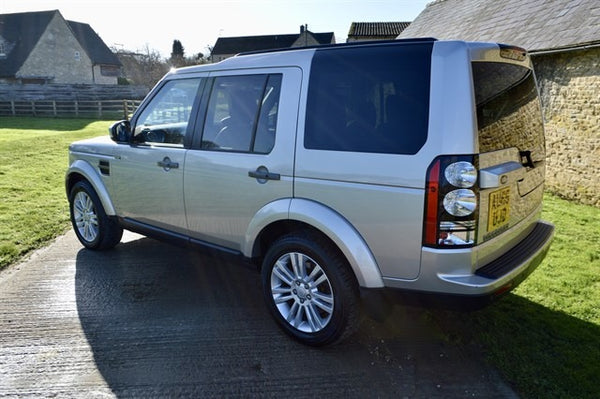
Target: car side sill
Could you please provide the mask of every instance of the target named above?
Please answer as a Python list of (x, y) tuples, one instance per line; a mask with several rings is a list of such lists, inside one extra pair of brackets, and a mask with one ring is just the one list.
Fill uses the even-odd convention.
[(128, 218), (122, 218), (118, 218), (120, 224), (124, 229), (166, 242), (174, 245), (186, 247), (188, 246), (192, 246), (208, 252), (224, 254), (223, 253), (240, 258), (244, 258), (243, 254), (239, 251), (207, 242), (202, 240), (195, 239), (183, 234), (177, 233)]

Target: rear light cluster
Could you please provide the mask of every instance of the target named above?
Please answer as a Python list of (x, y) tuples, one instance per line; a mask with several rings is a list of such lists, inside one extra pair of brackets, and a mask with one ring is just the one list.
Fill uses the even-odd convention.
[(461, 155), (459, 156), (441, 156), (435, 159), (428, 169), (425, 198), (425, 216), (423, 242), (425, 246), (437, 248), (445, 248), (470, 247), (476, 245), (477, 220), (479, 212), (478, 163), (478, 157), (474, 155)]

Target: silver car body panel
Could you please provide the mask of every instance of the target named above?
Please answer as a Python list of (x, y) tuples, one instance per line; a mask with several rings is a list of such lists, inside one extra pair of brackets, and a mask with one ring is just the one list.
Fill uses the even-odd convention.
[(112, 179), (102, 174), (100, 170), (100, 161), (105, 161), (109, 164), (115, 160), (115, 152), (118, 147), (118, 145), (106, 136), (84, 140), (71, 144), (69, 148), (69, 169), (65, 177), (67, 190), (69, 179), (72, 175), (77, 174), (83, 176), (94, 188), (100, 199), (107, 215), (112, 216), (116, 215), (117, 213), (110, 194), (110, 187)]
[[(119, 216), (134, 219), (141, 222), (180, 233), (187, 233), (183, 199), (183, 177), (187, 150), (183, 148), (173, 148), (157, 145), (124, 145), (119, 148), (119, 158), (112, 163), (111, 174), (114, 180), (112, 195)], [(165, 169), (157, 164), (167, 158), (180, 167)]]
[(384, 286), (380, 271), (370, 249), (357, 230), (340, 214), (318, 202), (299, 198), (294, 198), (290, 204), (289, 218), (292, 220), (302, 221), (316, 228), (327, 235), (338, 247), (346, 257), (355, 274), (358, 281), (361, 286), (371, 288), (379, 288)]

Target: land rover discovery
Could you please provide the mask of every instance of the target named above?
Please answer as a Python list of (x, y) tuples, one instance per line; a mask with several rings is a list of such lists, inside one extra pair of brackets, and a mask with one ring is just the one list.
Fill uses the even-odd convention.
[(264, 298), (271, 314), (284, 331), (309, 346), (335, 343), (357, 330), (361, 300), (370, 294), (397, 291), (476, 300), (492, 298), (513, 288), (537, 267), (547, 252), (553, 236), (553, 226), (540, 220), (545, 171), (544, 131), (537, 88), (529, 56), (523, 49), (499, 44), (415, 39), (313, 47), (239, 55), (215, 64), (189, 67), (171, 71), (157, 84), (130, 119), (112, 125), (109, 136), (76, 142), (70, 146), (70, 164), (65, 181), (74, 232), (85, 247), (99, 251), (117, 246), (125, 229), (155, 237), (222, 250), (251, 260), (260, 267)]

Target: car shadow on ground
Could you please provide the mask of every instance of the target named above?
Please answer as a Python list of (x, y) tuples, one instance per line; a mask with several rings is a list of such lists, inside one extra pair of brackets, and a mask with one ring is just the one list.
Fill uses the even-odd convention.
[(349, 397), (463, 397), (467, 396), (514, 397), (514, 393), (483, 360), (478, 348), (453, 340), (449, 340), (430, 313), (417, 308), (395, 306), (391, 315), (383, 324), (364, 319), (357, 335), (337, 346), (321, 349), (304, 346), (287, 337), (271, 319), (262, 300), (259, 273), (254, 269), (227, 258), (175, 247), (145, 238), (117, 245), (112, 251), (95, 252), (83, 249), (78, 252), (75, 280), (77, 308), (83, 330), (92, 349), (96, 366), (116, 396), (183, 396), (206, 397), (244, 396)]
[(494, 364), (501, 365), (504, 372), (503, 377), (512, 383), (522, 397), (551, 397), (598, 398), (598, 388), (597, 377), (600, 373), (600, 329), (596, 324), (553, 310), (515, 294), (509, 294), (490, 307), (474, 313), (463, 313), (452, 311), (437, 311), (430, 313), (448, 339), (468, 345), (475, 344), (481, 347)]

